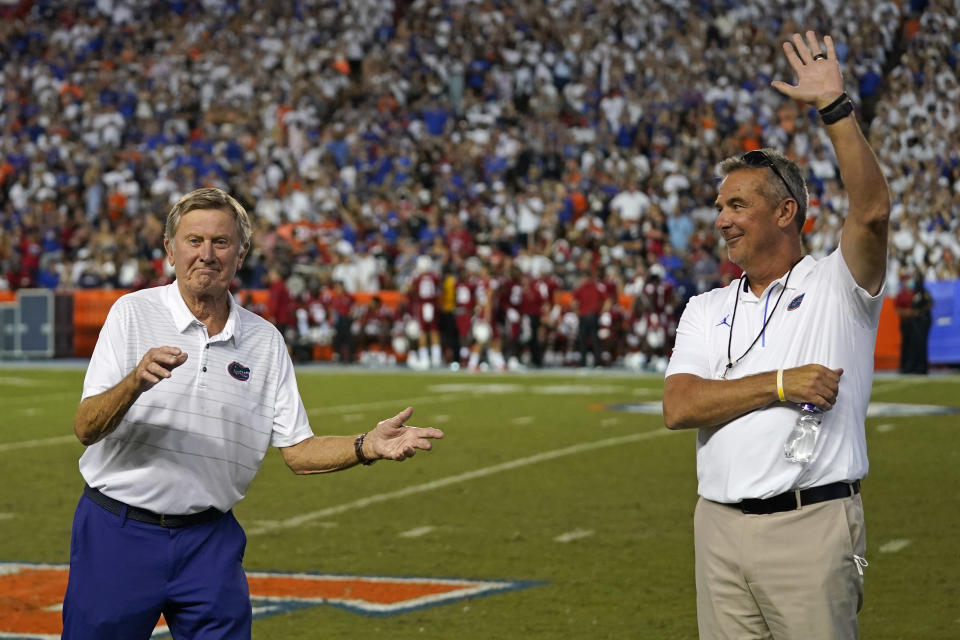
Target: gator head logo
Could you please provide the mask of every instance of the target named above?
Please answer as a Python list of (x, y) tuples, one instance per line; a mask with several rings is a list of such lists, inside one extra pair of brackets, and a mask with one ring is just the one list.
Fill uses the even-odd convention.
[(235, 361), (229, 364), (227, 368), (229, 374), (234, 378), (240, 381), (245, 381), (249, 380), (250, 374), (250, 369)]
[[(504, 580), (493, 581), (439, 578), (360, 576), (297, 573), (247, 572), (254, 619), (317, 606), (332, 606), (365, 616), (389, 616), (446, 604), (469, 598), (498, 594), (539, 585), (540, 582)], [(57, 640), (62, 632), (61, 610), (68, 577), (68, 566), (57, 565), (0, 562), (0, 638), (16, 638), (34, 640)], [(150, 638), (170, 638), (165, 620), (161, 617)]]
[(803, 300), (805, 294), (801, 294), (790, 301), (787, 307), (788, 310), (794, 310), (798, 308), (801, 304)]

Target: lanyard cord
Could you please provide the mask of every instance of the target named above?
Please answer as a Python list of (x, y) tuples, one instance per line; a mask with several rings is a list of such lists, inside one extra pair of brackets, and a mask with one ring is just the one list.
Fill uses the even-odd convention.
[(732, 358), (732, 342), (733, 330), (739, 298), (740, 289), (747, 287), (748, 281), (746, 274), (741, 280), (742, 284), (738, 283), (736, 294), (734, 307), (731, 319), (728, 340), (727, 357), (728, 361), (722, 377), (726, 379), (727, 372), (748, 354), (763, 335), (779, 304), (787, 288), (791, 274), (797, 263), (795, 263), (789, 270), (781, 291), (769, 316), (766, 317), (760, 331), (750, 345), (743, 354), (734, 361)]

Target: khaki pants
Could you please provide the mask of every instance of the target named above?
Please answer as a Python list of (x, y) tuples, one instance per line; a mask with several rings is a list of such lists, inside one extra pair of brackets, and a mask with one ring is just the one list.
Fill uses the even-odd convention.
[(798, 510), (765, 515), (745, 515), (738, 509), (700, 498), (695, 511), (695, 539), (698, 624), (701, 640), (738, 639), (809, 640), (854, 639), (858, 637), (857, 615), (862, 605), (865, 531), (861, 496), (857, 495), (806, 506)]

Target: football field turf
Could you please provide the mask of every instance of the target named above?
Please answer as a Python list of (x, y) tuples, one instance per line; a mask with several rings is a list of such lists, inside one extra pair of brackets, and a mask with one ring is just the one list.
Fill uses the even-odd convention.
[[(255, 594), (254, 639), (290, 639), (367, 637), (469, 639), (556, 638), (688, 639), (696, 637), (692, 523), (696, 494), (694, 432), (668, 432), (658, 412), (663, 378), (622, 374), (421, 374), (309, 368), (297, 371), (302, 395), (316, 434), (356, 434), (410, 405), (416, 409), (410, 424), (443, 428), (447, 436), (431, 451), (401, 464), (385, 462), (324, 476), (295, 477), (272, 449), (246, 497), (235, 510), (248, 535), (245, 563)], [(960, 416), (947, 411), (960, 406), (960, 375), (923, 377), (879, 376), (875, 381), (867, 427), (871, 472), (863, 485), (868, 540), (865, 605), (860, 617), (862, 638), (960, 638), (960, 565), (956, 539), (960, 524)], [(76, 462), (84, 448), (72, 436), (72, 422), (82, 385), (83, 369), (4, 367), (0, 371), (0, 637), (45, 637), (15, 634), (3, 625), (45, 624), (59, 616), (57, 588), (16, 580), (15, 563), (37, 564), (33, 572), (68, 563), (71, 519), (82, 485)]]

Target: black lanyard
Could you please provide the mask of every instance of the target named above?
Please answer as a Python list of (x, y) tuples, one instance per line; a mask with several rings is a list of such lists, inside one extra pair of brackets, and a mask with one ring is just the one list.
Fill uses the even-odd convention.
[(732, 358), (732, 342), (733, 330), (740, 293), (741, 288), (745, 289), (748, 285), (748, 279), (745, 274), (737, 288), (734, 307), (731, 319), (728, 339), (727, 356), (728, 361), (721, 378), (726, 380), (727, 372), (749, 353), (764, 333), (787, 288), (791, 274), (799, 260), (789, 270), (781, 291), (776, 301), (773, 309), (766, 318), (760, 331), (750, 345), (743, 354), (734, 361)]

